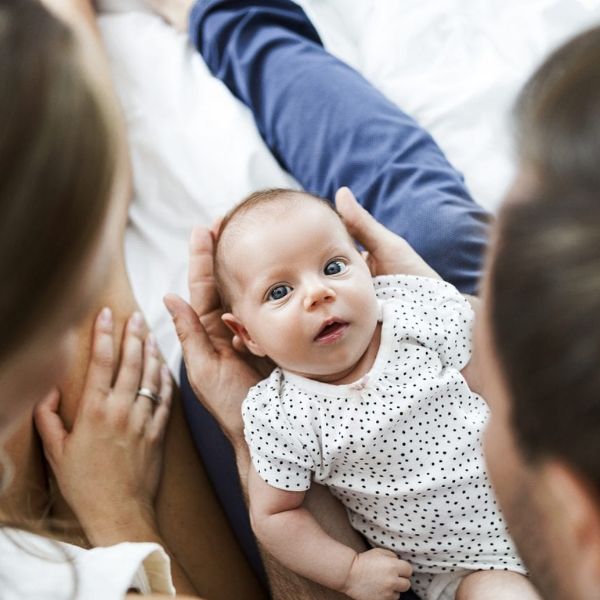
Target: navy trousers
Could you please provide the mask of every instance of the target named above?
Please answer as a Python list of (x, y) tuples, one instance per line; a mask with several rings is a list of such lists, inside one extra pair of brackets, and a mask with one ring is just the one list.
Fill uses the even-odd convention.
[[(472, 200), (461, 175), (451, 165), (433, 139), (419, 124), (382, 95), (357, 72), (325, 51), (316, 30), (302, 9), (291, 0), (199, 0), (192, 10), (189, 31), (191, 39), (212, 71), (252, 112), (261, 135), (280, 164), (296, 178), (307, 191), (331, 200), (338, 188), (344, 185), (351, 188), (363, 206), (389, 228), (404, 237), (435, 270), (465, 293), (476, 294), (488, 234), (489, 214)], [(194, 397), (182, 366), (182, 389), (186, 414), (198, 449), (217, 494), (247, 557), (256, 572), (266, 582), (240, 489), (234, 457), (228, 442), (208, 413)]]

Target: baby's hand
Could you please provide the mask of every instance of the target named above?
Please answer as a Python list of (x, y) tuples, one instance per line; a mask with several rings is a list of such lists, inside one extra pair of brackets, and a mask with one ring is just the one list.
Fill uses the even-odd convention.
[(397, 600), (401, 592), (407, 592), (410, 588), (409, 578), (412, 574), (412, 568), (409, 563), (398, 558), (392, 551), (381, 549), (373, 549), (356, 555), (348, 573), (343, 592), (356, 600)]

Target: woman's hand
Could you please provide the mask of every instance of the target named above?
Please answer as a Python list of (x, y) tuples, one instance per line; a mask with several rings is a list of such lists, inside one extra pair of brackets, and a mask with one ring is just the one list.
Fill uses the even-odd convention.
[(367, 262), (373, 276), (389, 274), (397, 274), (414, 275), (440, 279), (439, 275), (429, 266), (405, 240), (388, 229), (374, 219), (357, 201), (348, 187), (342, 187), (337, 191), (335, 200), (336, 208), (349, 232), (365, 249)]
[[(96, 320), (91, 359), (82, 396), (72, 430), (67, 431), (58, 413), (60, 399), (58, 391), (53, 392), (36, 407), (35, 422), (43, 443), (45, 453), (63, 495), (75, 513), (91, 543), (97, 546), (135, 538), (138, 532), (155, 526), (153, 504), (160, 476), (162, 459), (162, 442), (171, 403), (172, 384), (168, 369), (162, 364), (154, 338), (151, 334), (143, 340), (143, 317), (136, 312), (128, 322), (123, 342), (121, 363), (113, 386), (112, 382), (115, 363), (113, 345), (113, 324), (111, 311), (105, 308)], [(159, 403), (137, 393), (140, 388), (146, 388), (161, 397)]]
[(255, 362), (250, 355), (244, 357), (233, 348), (231, 334), (221, 319), (222, 311), (213, 272), (213, 260), (214, 244), (211, 232), (207, 228), (196, 227), (192, 233), (190, 244), (190, 258), (188, 279), (191, 305), (172, 293), (164, 298), (164, 302), (172, 317), (181, 345), (190, 383), (196, 395), (215, 418), (234, 446), (243, 441), (243, 425), (241, 413), (241, 404), (251, 387), (268, 374), (269, 364)]

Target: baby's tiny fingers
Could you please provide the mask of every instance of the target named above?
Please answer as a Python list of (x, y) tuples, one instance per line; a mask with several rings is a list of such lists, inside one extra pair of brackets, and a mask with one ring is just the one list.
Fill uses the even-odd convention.
[(398, 559), (398, 573), (401, 577), (410, 578), (413, 573), (413, 568), (411, 564), (406, 561)]
[(411, 587), (411, 584), (409, 579), (401, 577), (399, 577), (398, 582), (395, 586), (395, 591), (403, 593), (408, 591)]

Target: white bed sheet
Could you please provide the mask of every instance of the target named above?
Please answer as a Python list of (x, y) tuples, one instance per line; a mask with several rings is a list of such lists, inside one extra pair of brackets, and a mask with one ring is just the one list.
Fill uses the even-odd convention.
[[(135, 191), (125, 243), (127, 264), (134, 292), (171, 368), (177, 374), (180, 351), (169, 317), (161, 302), (164, 294), (171, 291), (186, 297), (187, 241), (193, 224), (210, 223), (246, 194), (263, 187), (298, 186), (292, 177), (280, 168), (260, 138), (249, 111), (210, 75), (200, 56), (190, 46), (185, 35), (176, 32), (146, 8), (142, 0), (102, 0), (100, 24), (118, 93), (123, 105), (132, 152)], [(307, 10), (329, 50), (359, 70), (378, 88), (432, 132), (451, 161), (464, 173), (468, 184), (477, 201), (493, 211), (497, 207), (513, 174), (510, 110), (521, 84), (551, 49), (576, 32), (600, 22), (600, 0), (381, 0), (303, 0), (300, 4)]]

